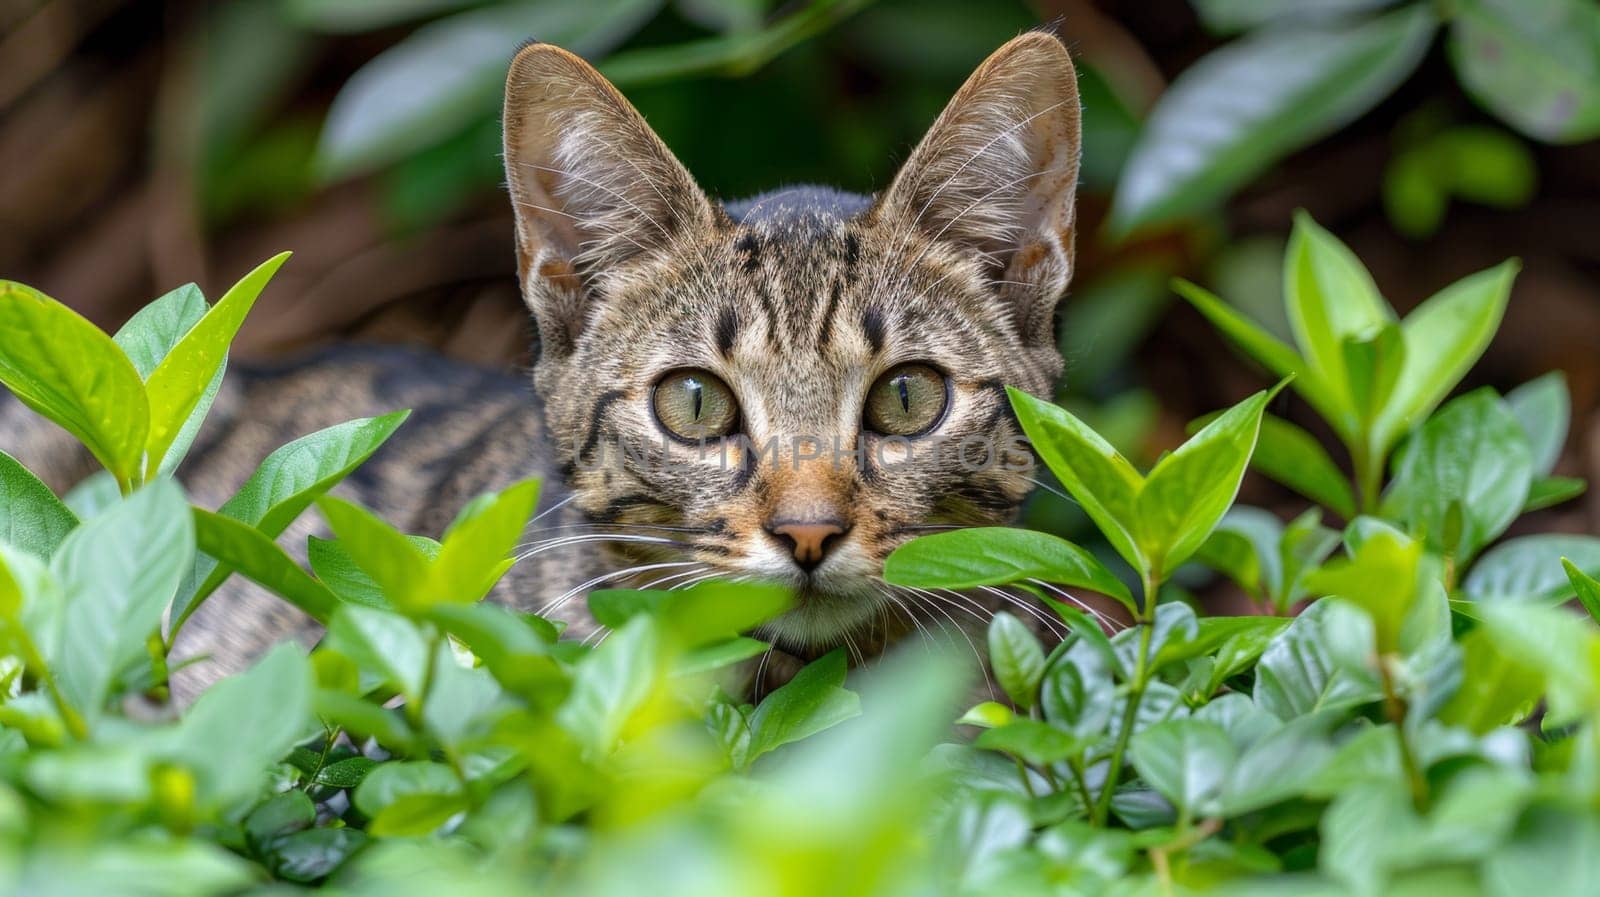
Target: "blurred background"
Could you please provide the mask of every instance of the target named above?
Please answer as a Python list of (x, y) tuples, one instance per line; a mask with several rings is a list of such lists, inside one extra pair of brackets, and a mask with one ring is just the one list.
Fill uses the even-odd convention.
[[(974, 65), (1017, 32), (1053, 21), (1079, 62), (1086, 113), (1078, 275), (1063, 312), (1064, 398), (1135, 457), (1149, 458), (1180, 440), (1186, 422), (1265, 384), (1167, 285), (1173, 275), (1193, 278), (1282, 332), (1280, 258), (1293, 211), (1302, 207), (1353, 246), (1401, 313), (1455, 279), (1516, 254), (1525, 260), (1502, 332), (1472, 381), (1507, 388), (1553, 368), (1567, 371), (1577, 408), (1561, 474), (1600, 476), (1592, 418), (1600, 397), (1600, 145), (1600, 6), (1593, 0), (714, 0), (246, 0), (160, 3), (119, 0), (0, 0), (0, 276), (33, 284), (111, 329), (160, 292), (193, 279), (211, 296), (274, 251), (296, 252), (245, 331), (235, 357), (267, 358), (344, 337), (422, 343), (487, 365), (525, 364), (531, 332), (515, 286), (511, 218), (500, 180), (498, 106), (506, 62), (530, 36), (581, 52), (620, 85), (709, 192), (729, 199), (792, 182), (821, 181), (864, 192), (880, 188)], [(1552, 511), (1556, 528), (1593, 529), (1593, 497)], [(1068, 509), (1045, 500), (1032, 508), (1033, 523), (1072, 530)], [(1255, 477), (1246, 500), (1272, 506), (1283, 498)], [(1316, 422), (1291, 401), (1278, 411), (1312, 428)]]

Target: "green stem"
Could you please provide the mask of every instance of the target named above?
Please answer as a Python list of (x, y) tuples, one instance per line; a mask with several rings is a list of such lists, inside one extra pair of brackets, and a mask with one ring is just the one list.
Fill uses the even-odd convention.
[(1110, 758), (1108, 772), (1092, 817), (1093, 824), (1104, 826), (1108, 821), (1112, 799), (1120, 778), (1127, 749), (1137, 717), (1138, 710), (1149, 679), (1149, 652), (1152, 639), (1152, 628), (1161, 576), (1155, 571), (1142, 571), (1143, 609), (1137, 620), (1140, 630), (1140, 642), (1133, 679), (1130, 685), (1126, 706)]
[(1357, 444), (1350, 447), (1357, 489), (1358, 513), (1371, 513), (1376, 510), (1379, 499), (1383, 470), (1383, 457), (1369, 452), (1365, 444)]
[(1407, 778), (1414, 806), (1420, 812), (1426, 812), (1429, 802), (1426, 781), (1408, 740), (1404, 723), (1406, 712), (1405, 705), (1396, 692), (1388, 663), (1380, 656), (1378, 664), (1384, 697), (1385, 716), (1395, 725), (1401, 761)]

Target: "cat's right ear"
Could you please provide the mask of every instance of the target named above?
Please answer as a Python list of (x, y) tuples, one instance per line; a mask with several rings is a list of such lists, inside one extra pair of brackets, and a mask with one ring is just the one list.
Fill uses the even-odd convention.
[(539, 325), (543, 353), (562, 355), (570, 351), (588, 315), (587, 300), (606, 277), (626, 277), (632, 262), (669, 246), (689, 232), (714, 226), (715, 208), (634, 107), (602, 75), (576, 55), (547, 43), (523, 47), (511, 64), (506, 86), (504, 116), (504, 161), (515, 217), (522, 292)]

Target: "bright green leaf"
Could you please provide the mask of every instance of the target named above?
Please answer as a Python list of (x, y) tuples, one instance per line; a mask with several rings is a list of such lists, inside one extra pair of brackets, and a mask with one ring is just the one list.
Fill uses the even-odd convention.
[(884, 562), (884, 578), (894, 585), (961, 590), (1035, 580), (1096, 591), (1116, 598), (1132, 609), (1134, 601), (1126, 586), (1087, 551), (1067, 541), (1045, 533), (1002, 527), (977, 527), (924, 536), (898, 547)]
[(46, 561), (71, 530), (78, 525), (78, 519), (53, 493), (47, 486), (10, 455), (0, 451), (0, 541), (28, 552)]
[[(148, 378), (188, 331), (205, 315), (209, 307), (199, 289), (191, 283), (170, 292), (136, 312), (113, 337), (143, 379)], [(170, 475), (183, 459), (199, 430), (221, 385), (226, 369), (225, 357), (165, 455), (159, 460), (158, 475)]]

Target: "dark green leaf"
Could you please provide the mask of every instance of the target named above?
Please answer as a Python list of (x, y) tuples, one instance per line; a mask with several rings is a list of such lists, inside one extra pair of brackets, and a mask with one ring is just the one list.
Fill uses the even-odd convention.
[(1090, 553), (1076, 545), (1046, 533), (1003, 527), (978, 527), (924, 536), (898, 547), (884, 562), (884, 578), (893, 584), (924, 588), (972, 589), (981, 586), (1038, 580), (1070, 587), (1088, 589), (1117, 598), (1132, 609), (1134, 601), (1126, 586)]
[(846, 670), (846, 655), (842, 647), (807, 665), (788, 683), (765, 698), (750, 719), (751, 741), (748, 756), (750, 762), (778, 746), (801, 740), (861, 714), (860, 699), (856, 694), (843, 688)]
[(1217, 34), (1231, 34), (1269, 25), (1291, 24), (1311, 20), (1332, 19), (1393, 4), (1396, 0), (1195, 0), (1192, 4), (1207, 29)]
[(1036, 765), (1045, 765), (1062, 761), (1083, 749), (1084, 742), (1068, 733), (1033, 719), (1018, 718), (999, 727), (987, 730), (980, 734), (973, 744), (980, 748), (1004, 752)]
[(1372, 652), (1373, 630), (1370, 618), (1351, 606), (1325, 600), (1312, 604), (1269, 644), (1258, 663), (1253, 696), (1258, 706), (1284, 720), (1290, 719), (1322, 709), (1347, 708), (1377, 700), (1381, 694), (1375, 675), (1346, 661), (1352, 655), (1364, 658)]
[(988, 644), (990, 664), (1002, 688), (1013, 703), (1025, 710), (1034, 705), (1045, 668), (1045, 654), (1036, 636), (1019, 620), (1008, 612), (1000, 611), (994, 614), (988, 628)]
[(335, 871), (361, 847), (368, 841), (364, 832), (347, 828), (319, 828), (290, 834), (275, 841), (272, 846), (272, 854), (269, 864), (276, 875), (288, 881), (311, 882), (324, 878)]

